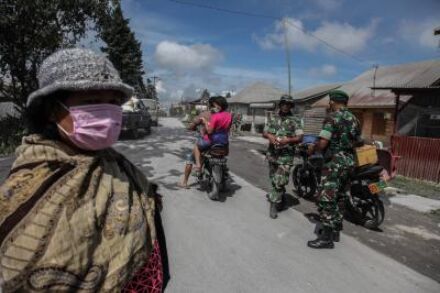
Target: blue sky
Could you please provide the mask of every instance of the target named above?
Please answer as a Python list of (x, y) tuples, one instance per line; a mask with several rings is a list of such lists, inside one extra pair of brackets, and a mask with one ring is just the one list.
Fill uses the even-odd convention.
[[(187, 2), (271, 16), (276, 18), (252, 17), (228, 13), (185, 5), (166, 0), (122, 0), (124, 12), (142, 45), (147, 76), (156, 75), (162, 77), (158, 89), (163, 100), (175, 100), (200, 88), (206, 88), (215, 93), (224, 90), (239, 90), (253, 81), (262, 80), (287, 90), (287, 78), (284, 45), (284, 30), (286, 26), (293, 71), (292, 81), (294, 90), (300, 90), (314, 85), (349, 80), (376, 64), (380, 66), (440, 58), (439, 37), (433, 35), (433, 28), (440, 26), (440, 0), (375, 0), (365, 1), (343, 0), (301, 0), (297, 1), (283, 0), (181, 0)], [(350, 55), (355, 56), (356, 60), (346, 55), (337, 52), (297, 28), (311, 33)]]

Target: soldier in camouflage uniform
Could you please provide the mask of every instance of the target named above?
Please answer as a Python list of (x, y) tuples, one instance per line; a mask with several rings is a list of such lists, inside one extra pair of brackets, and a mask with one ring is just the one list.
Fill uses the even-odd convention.
[(331, 113), (324, 122), (323, 128), (320, 134), (320, 140), (317, 146), (317, 151), (325, 151), (325, 157), (330, 159), (325, 164), (324, 169), (327, 173), (322, 182), (322, 189), (318, 199), (318, 209), (320, 216), (322, 228), (316, 240), (308, 242), (308, 246), (312, 248), (334, 248), (333, 240), (339, 241), (339, 231), (342, 230), (342, 224), (343, 216), (339, 209), (338, 202), (344, 199), (346, 185), (350, 174), (353, 170), (355, 165), (354, 154), (354, 148), (355, 144), (360, 138), (361, 134), (359, 120), (346, 108), (349, 97), (345, 92), (338, 90), (329, 92)]
[(270, 204), (270, 217), (274, 219), (277, 218), (277, 213), (280, 207), (285, 190), (285, 186), (288, 184), (290, 172), (293, 165), (295, 150), (294, 145), (302, 141), (303, 133), (301, 120), (297, 118), (292, 114), (291, 110), (294, 105), (292, 97), (286, 95), (281, 97), (279, 104), (279, 113), (271, 118), (265, 126), (263, 136), (269, 140), (269, 147), (267, 152), (267, 156), (269, 163), (269, 173), (272, 187), (268, 197)]

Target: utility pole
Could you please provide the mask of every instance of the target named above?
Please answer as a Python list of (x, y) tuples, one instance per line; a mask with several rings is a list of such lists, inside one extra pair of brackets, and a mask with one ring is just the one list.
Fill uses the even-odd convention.
[(373, 84), (373, 92), (372, 96), (375, 97), (375, 93), (376, 79), (376, 74), (379, 66), (380, 65), (376, 64), (372, 67), (374, 67)]
[(156, 84), (156, 80), (160, 80), (160, 77), (156, 76), (152, 76), (148, 78), (153, 79), (153, 86), (157, 85)]
[[(147, 88), (152, 99), (158, 100), (156, 88), (156, 80), (161, 80), (161, 78), (157, 76), (152, 76), (147, 78)], [(152, 88), (151, 85), (151, 79), (153, 81)]]
[(288, 74), (288, 91), (290, 97), (291, 95), (292, 88), (291, 83), (291, 67), (290, 52), (288, 40), (287, 21), (287, 20), (285, 17), (283, 20), (284, 35), (284, 39), (286, 55), (286, 59)]
[[(434, 34), (435, 36), (440, 35), (440, 26), (434, 29)], [(440, 40), (439, 42), (439, 49), (440, 47)]]

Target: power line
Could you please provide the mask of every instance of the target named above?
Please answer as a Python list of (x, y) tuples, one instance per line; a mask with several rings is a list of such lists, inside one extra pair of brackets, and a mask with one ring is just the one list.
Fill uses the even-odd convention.
[(288, 19), (286, 19), (286, 22), (295, 28), (316, 39), (321, 42), (328, 47), (336, 51), (353, 59), (360, 63), (365, 64), (369, 64), (371, 62), (368, 62), (342, 49), (336, 47), (327, 41), (321, 38), (299, 26), (293, 23)]
[[(201, 4), (187, 1), (177, 0), (168, 0), (172, 2), (181, 4), (200, 8), (213, 10), (223, 12), (234, 14), (242, 15), (252, 17), (257, 17), (269, 19), (278, 20), (283, 17), (272, 16), (274, 15), (258, 14), (240, 10), (234, 10), (205, 4)], [(372, 65), (367, 61), (362, 59), (342, 49), (338, 48), (327, 41), (317, 36), (311, 32), (297, 25), (286, 18), (283, 20), (294, 28), (308, 35), (321, 42), (326, 46), (341, 54), (345, 55), (360, 63), (365, 64)]]
[(177, 0), (170, 0), (168, 1), (178, 3), (180, 4), (192, 6), (202, 8), (214, 10), (224, 12), (235, 14), (243, 15), (247, 16), (264, 18), (273, 19), (277, 20), (280, 17), (277, 17), (269, 15), (253, 13), (239, 10), (235, 10), (224, 8), (214, 6), (205, 4), (201, 4), (192, 2)]

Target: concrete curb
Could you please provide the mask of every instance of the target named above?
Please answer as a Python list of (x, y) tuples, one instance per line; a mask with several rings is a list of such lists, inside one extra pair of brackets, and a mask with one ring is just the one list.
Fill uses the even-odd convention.
[(415, 195), (411, 194), (406, 195), (397, 195), (390, 198), (391, 203), (397, 204), (419, 212), (425, 213), (429, 213), (435, 210), (440, 210), (440, 200), (436, 200)]

